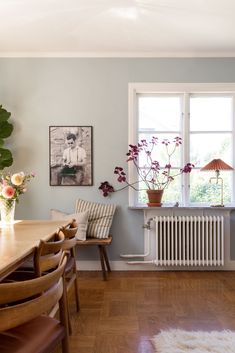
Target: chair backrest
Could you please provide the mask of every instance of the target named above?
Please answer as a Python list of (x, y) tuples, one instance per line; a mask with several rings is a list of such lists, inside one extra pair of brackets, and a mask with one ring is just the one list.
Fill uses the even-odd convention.
[[(33, 279), (25, 281), (6, 283), (0, 283), (0, 331), (5, 331), (25, 323), (35, 318), (48, 311), (59, 302), (60, 306), (60, 312), (65, 311), (66, 304), (63, 290), (64, 286), (63, 281), (63, 275), (67, 259), (67, 256), (62, 256), (62, 259), (57, 269), (43, 276)], [(67, 327), (66, 314), (61, 314), (61, 323)]]
[(47, 241), (41, 240), (38, 247), (36, 248), (34, 256), (34, 264), (35, 272), (36, 276), (40, 276), (45, 272), (50, 270), (54, 270), (59, 264), (61, 257), (61, 256), (63, 249), (63, 245), (65, 237), (64, 237), (63, 233), (60, 233), (56, 232), (51, 236), (50, 241)]
[(64, 238), (63, 246), (63, 250), (68, 250), (73, 249), (76, 245), (77, 241), (76, 238), (76, 234), (78, 230), (78, 226), (75, 220), (71, 220), (73, 221), (66, 227), (60, 227), (59, 230), (58, 234), (60, 235), (63, 234), (65, 239)]

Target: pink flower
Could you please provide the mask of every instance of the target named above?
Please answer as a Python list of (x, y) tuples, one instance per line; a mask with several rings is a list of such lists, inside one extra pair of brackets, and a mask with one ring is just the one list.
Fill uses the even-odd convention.
[(13, 197), (15, 193), (15, 189), (11, 186), (4, 186), (2, 190), (2, 195), (4, 198), (9, 199), (13, 198)]

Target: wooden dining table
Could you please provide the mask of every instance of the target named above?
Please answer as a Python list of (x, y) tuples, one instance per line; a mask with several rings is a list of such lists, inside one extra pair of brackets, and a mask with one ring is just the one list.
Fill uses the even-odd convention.
[(58, 220), (54, 221), (50, 220), (19, 220), (10, 225), (2, 225), (0, 221), (0, 280), (1, 280), (17, 268), (27, 259), (32, 256), (35, 249), (38, 245), (41, 239), (43, 240), (47, 240), (57, 231), (59, 227), (63, 226), (67, 226), (70, 222), (67, 220)]

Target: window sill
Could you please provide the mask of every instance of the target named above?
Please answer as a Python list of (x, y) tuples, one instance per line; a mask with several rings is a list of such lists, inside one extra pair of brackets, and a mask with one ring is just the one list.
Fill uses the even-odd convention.
[(164, 205), (160, 207), (150, 207), (143, 205), (139, 205), (141, 206), (128, 206), (128, 209), (133, 210), (153, 210), (151, 209), (157, 210), (155, 209), (160, 210), (162, 209), (167, 210), (173, 210), (171, 209), (178, 210), (176, 209), (183, 210), (194, 209), (198, 210), (202, 209), (207, 210), (207, 209), (214, 210), (235, 210), (235, 205), (221, 206), (181, 206), (176, 207), (172, 206), (164, 206)]

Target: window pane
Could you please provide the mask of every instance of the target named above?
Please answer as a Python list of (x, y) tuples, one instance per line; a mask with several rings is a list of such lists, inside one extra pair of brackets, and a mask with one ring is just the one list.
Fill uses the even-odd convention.
[[(173, 141), (176, 136), (176, 134), (145, 134), (141, 133), (140, 135), (139, 133), (139, 141), (143, 139), (144, 139), (149, 142), (153, 136), (157, 137), (159, 142), (154, 148), (152, 152), (152, 159), (157, 161), (159, 162), (161, 167), (165, 167), (165, 165), (169, 163), (169, 157), (167, 153), (172, 153), (173, 150), (175, 145)], [(181, 145), (176, 148), (175, 152), (171, 156), (170, 160), (172, 167), (182, 167), (180, 164), (180, 154), (182, 149)], [(144, 152), (140, 154), (139, 159), (139, 164), (143, 167), (147, 162), (146, 155)], [(170, 145), (168, 145), (167, 149), (166, 147), (162, 142), (163, 139), (167, 139), (171, 142)]]
[(190, 96), (190, 131), (232, 131), (232, 97), (226, 97), (216, 96), (212, 97), (198, 96)]
[[(221, 204), (221, 186), (220, 182), (216, 185), (216, 179), (212, 179), (210, 183), (210, 178), (215, 176), (215, 172), (210, 171), (204, 172), (197, 170), (193, 170), (190, 175), (190, 202), (193, 203), (219, 204)], [(221, 171), (221, 177), (223, 178), (224, 188), (223, 187), (224, 195), (223, 200), (225, 204), (231, 202), (232, 188), (232, 172), (226, 171)]]
[(228, 133), (220, 134), (216, 133), (214, 134), (191, 134), (190, 157), (190, 161), (195, 164), (196, 167), (203, 167), (212, 160), (216, 158), (220, 158), (221, 159), (228, 164), (231, 165), (232, 161), (232, 134)]
[(139, 96), (138, 102), (139, 124), (139, 130), (160, 131), (180, 131), (180, 120), (182, 111), (181, 104), (181, 98), (178, 96), (169, 96), (160, 95), (156, 96)]

